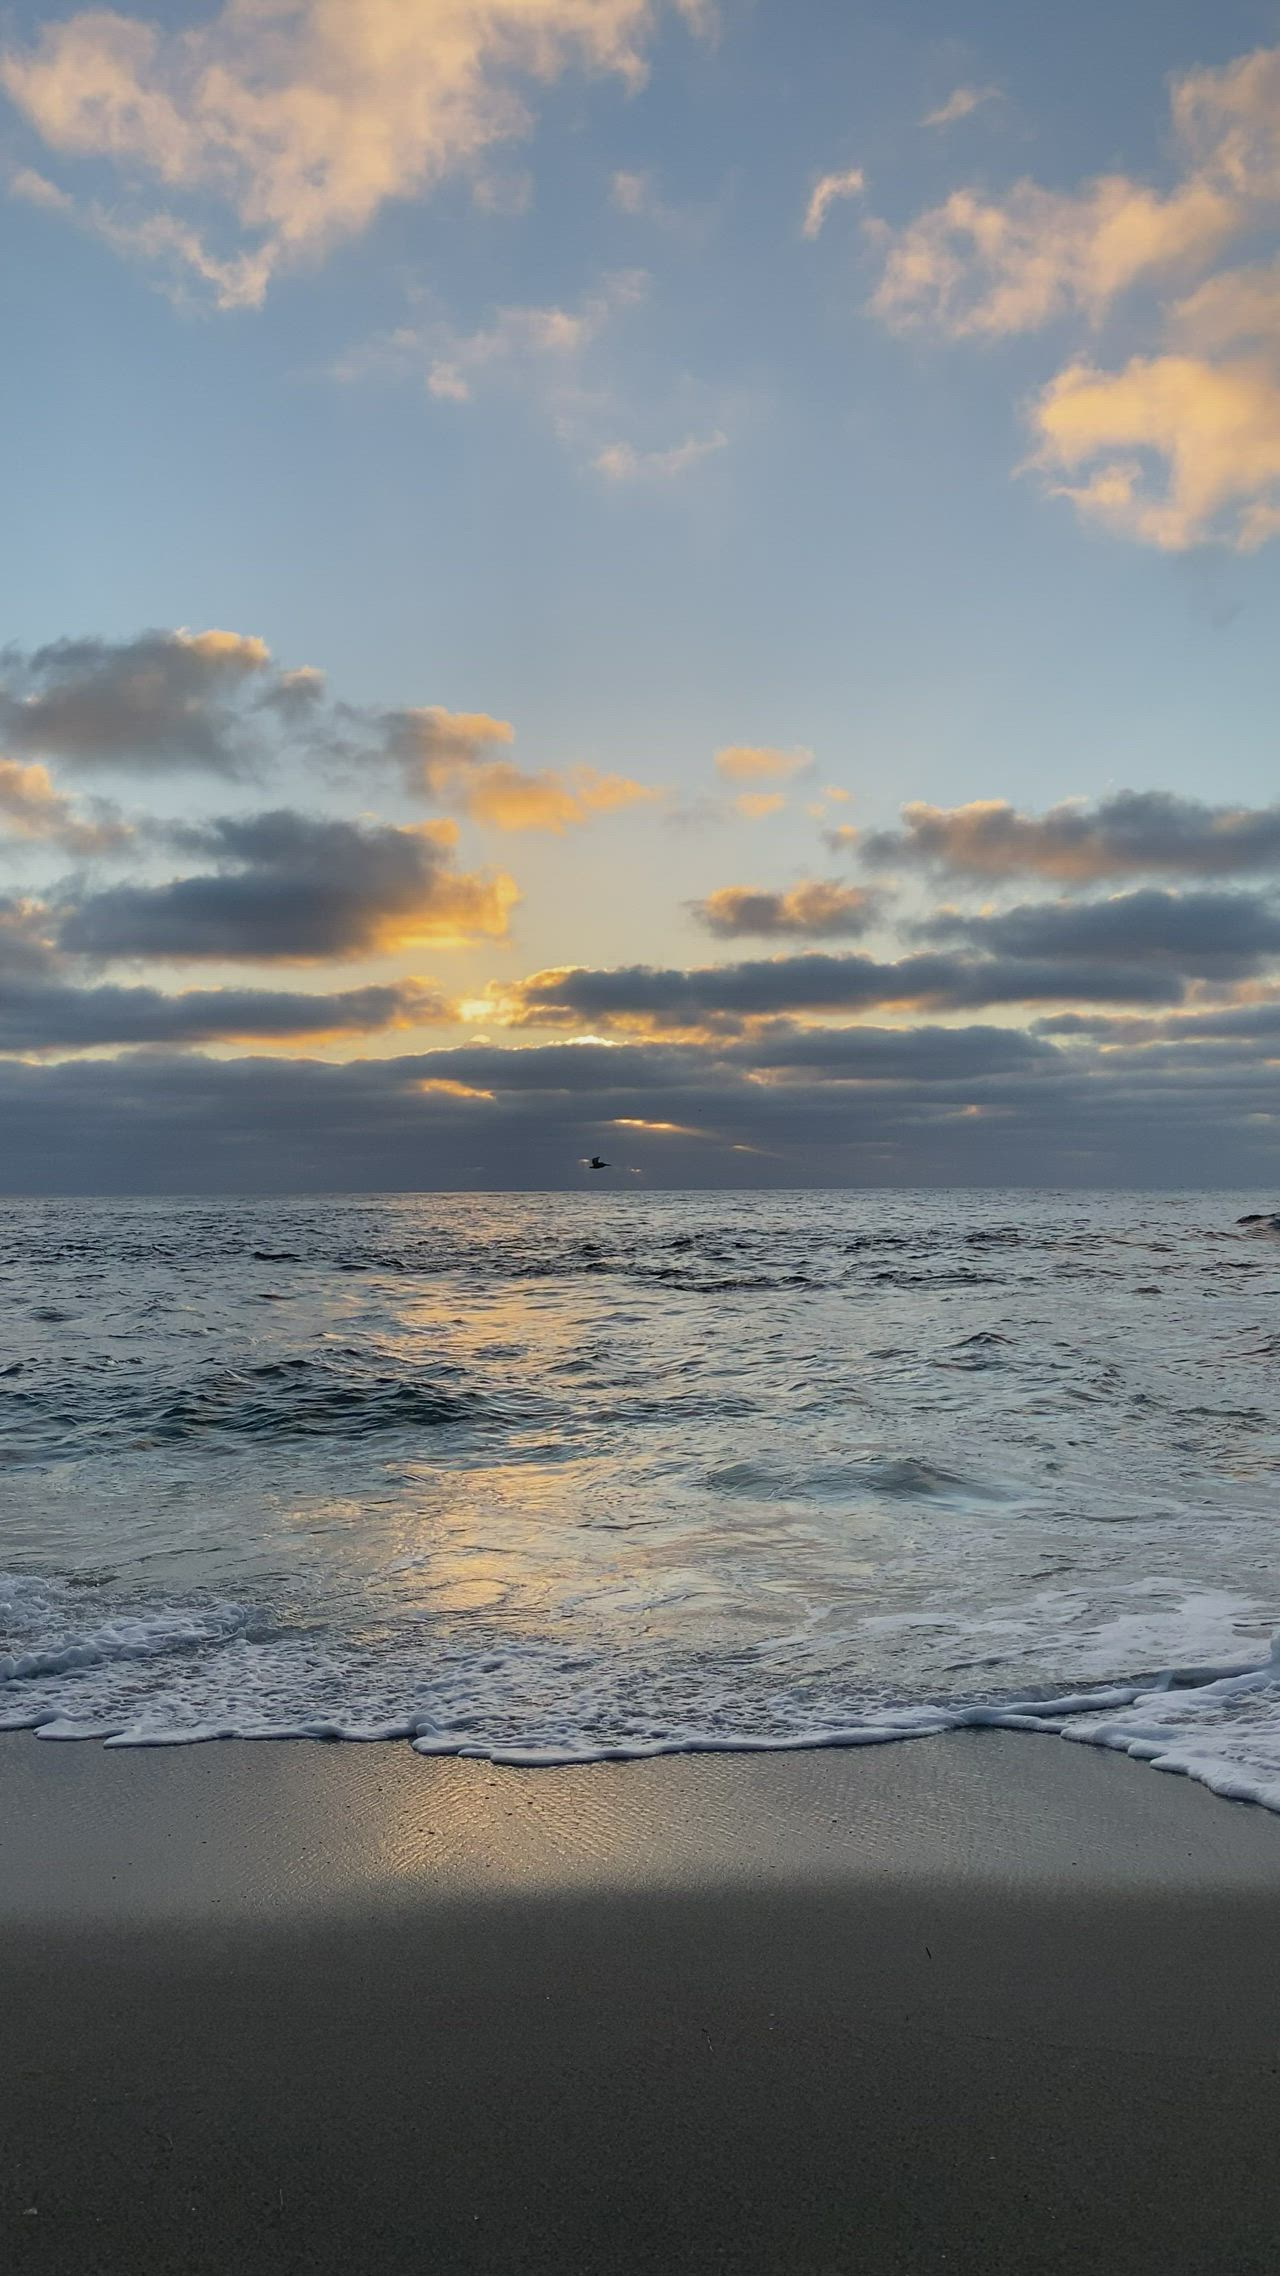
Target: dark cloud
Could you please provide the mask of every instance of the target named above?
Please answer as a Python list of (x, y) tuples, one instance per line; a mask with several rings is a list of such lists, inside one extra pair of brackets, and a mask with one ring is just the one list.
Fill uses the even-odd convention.
[(18, 897), (0, 895), (0, 980), (32, 978), (54, 972), (58, 962), (50, 913), (41, 902)]
[(1280, 1000), (1263, 999), (1205, 1010), (1197, 1008), (1156, 1018), (1118, 1017), (1114, 1015), (1071, 1013), (1050, 1016), (1034, 1022), (1034, 1033), (1046, 1039), (1086, 1039), (1111, 1045), (1173, 1044), (1197, 1048), (1206, 1045), (1239, 1044), (1251, 1051), (1280, 1056)]
[(820, 1073), (832, 1081), (946, 1083), (969, 1078), (1056, 1066), (1058, 1055), (1047, 1042), (1018, 1028), (918, 1026), (902, 1029), (861, 1026), (842, 1028), (806, 1028), (780, 1022), (776, 1027), (755, 1032), (746, 1042), (729, 1047), (727, 1055), (760, 1071)]
[(458, 872), (453, 865), (454, 830), (447, 823), (401, 827), (309, 818), (288, 809), (210, 823), (180, 833), (182, 844), (214, 861), (214, 869), (157, 885), (130, 884), (88, 896), (66, 912), (59, 935), (64, 950), (95, 958), (152, 958), (303, 962), (356, 957), (428, 940), (446, 941), (479, 935), (502, 937), (516, 892), (509, 877)]
[(294, 710), (316, 675), (279, 673), (261, 639), (220, 631), (153, 630), (117, 643), (97, 638), (63, 639), (28, 653), (10, 647), (0, 654), (0, 742), (18, 753), (57, 758), (74, 767), (158, 771), (201, 769), (229, 776), (241, 775), (255, 767), (266, 749), (250, 715), (265, 697)]
[(1269, 1192), (1274, 1166), (1274, 1074), (1267, 1060), (1168, 1069), (1148, 1053), (1037, 1044), (1002, 1067), (989, 1034), (975, 1046), (967, 1073), (959, 1038), (948, 1077), (928, 1062), (912, 1069), (907, 1036), (896, 1068), (892, 1036), (873, 1039), (863, 1080), (854, 1075), (858, 1037), (839, 1080), (821, 1066), (762, 1083), (746, 1047), (641, 1045), (509, 1049), (476, 1045), (384, 1060), (225, 1059), (151, 1052), (112, 1059), (0, 1063), (0, 1125), (5, 1131), (5, 1180), (10, 1191), (301, 1191), (575, 1187), (582, 1154), (597, 1150), (656, 1185), (1137, 1185), (1182, 1187), (1214, 1183)]
[(34, 1054), (139, 1045), (173, 1047), (213, 1042), (311, 1040), (404, 1027), (451, 1024), (455, 1014), (450, 1002), (424, 983), (412, 981), (327, 994), (221, 989), (166, 994), (148, 987), (88, 986), (0, 978), (0, 1054)]
[(324, 674), (309, 666), (274, 672), (255, 698), (255, 709), (278, 714), (291, 724), (310, 723), (325, 700), (326, 684)]
[(925, 866), (976, 879), (996, 879), (1029, 873), (1079, 883), (1140, 874), (1223, 876), (1280, 870), (1280, 804), (1262, 808), (1214, 806), (1168, 793), (1122, 791), (1091, 806), (1066, 802), (1036, 817), (1001, 801), (977, 801), (952, 809), (917, 802), (904, 806), (902, 830), (863, 834), (858, 846), (864, 860), (879, 867)]
[(692, 906), (694, 916), (710, 933), (723, 938), (756, 937), (794, 937), (816, 939), (857, 936), (867, 930), (879, 913), (881, 897), (868, 889), (840, 885), (833, 881), (811, 880), (787, 889), (770, 890), (736, 886), (722, 887)]
[(1178, 976), (1148, 967), (1083, 967), (1078, 963), (920, 954), (885, 964), (857, 953), (841, 956), (814, 954), (684, 970), (637, 966), (609, 969), (557, 968), (532, 975), (503, 993), (509, 1019), (516, 1026), (641, 1024), (673, 1030), (698, 1030), (782, 1014), (844, 1012), (892, 1007), (938, 1010), (1059, 1001), (1173, 1004), (1182, 998)]
[(1237, 892), (1180, 894), (1158, 889), (1148, 889), (1099, 901), (1034, 903), (993, 914), (973, 915), (947, 910), (914, 928), (919, 938), (958, 941), (999, 957), (1158, 966), (1189, 976), (1226, 980), (1253, 976), (1280, 952), (1280, 912), (1263, 897)]

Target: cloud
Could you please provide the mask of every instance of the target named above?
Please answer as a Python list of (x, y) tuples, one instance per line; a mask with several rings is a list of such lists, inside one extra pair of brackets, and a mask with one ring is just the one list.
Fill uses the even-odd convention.
[(537, 830), (556, 834), (600, 816), (655, 802), (662, 794), (656, 789), (615, 774), (603, 774), (585, 764), (562, 773), (551, 770), (528, 774), (514, 766), (498, 763), (477, 770), (464, 792), (465, 809), (472, 818), (510, 832)]
[(63, 950), (88, 957), (304, 963), (385, 953), (423, 941), (451, 944), (475, 937), (503, 938), (518, 891), (509, 876), (460, 873), (451, 865), (456, 826), (440, 822), (403, 827), (314, 819), (286, 810), (201, 824), (182, 833), (186, 846), (213, 859), (214, 869), (159, 885), (129, 884), (87, 896), (69, 910), (58, 932)]
[(381, 714), (378, 722), (385, 736), (387, 752), (402, 768), (408, 787), (421, 794), (438, 796), (459, 776), (466, 778), (481, 764), (492, 747), (505, 748), (514, 742), (515, 730), (510, 723), (483, 713), (453, 713), (437, 705)]
[(743, 792), (732, 801), (733, 811), (742, 818), (751, 821), (764, 819), (785, 809), (787, 802), (785, 794), (781, 792)]
[(656, 800), (662, 794), (631, 779), (582, 766), (563, 771), (525, 772), (507, 760), (486, 757), (487, 752), (510, 745), (515, 735), (510, 723), (482, 714), (451, 713), (437, 706), (381, 715), (386, 754), (400, 767), (410, 792), (459, 806), (474, 820), (511, 832), (538, 830), (557, 834), (599, 816)]
[[(370, 763), (395, 763), (412, 795), (437, 800), (501, 829), (562, 831), (596, 816), (657, 799), (654, 788), (586, 766), (528, 774), (500, 755), (515, 739), (511, 724), (482, 712), (453, 712), (435, 705), (388, 712), (329, 702), (323, 675), (310, 667), (282, 670), (259, 638), (229, 632), (149, 631), (129, 640), (66, 639), (29, 653), (10, 649), (0, 654), (0, 731), (14, 749), (44, 753), (74, 767), (148, 772), (202, 770), (232, 778), (261, 773), (292, 744), (343, 769), (363, 772)], [(124, 826), (105, 810), (90, 818), (75, 814), (40, 765), (0, 759), (0, 823), (85, 854), (123, 842)]]
[(276, 712), (284, 721), (308, 723), (324, 699), (326, 683), (324, 674), (313, 667), (298, 667), (293, 669), (277, 671), (256, 696), (258, 710)]
[(90, 820), (77, 813), (69, 799), (57, 791), (46, 768), (38, 763), (25, 764), (0, 757), (0, 849), (7, 838), (50, 844), (77, 855), (88, 856), (121, 849), (133, 835), (130, 827), (104, 807)]
[[(730, 445), (729, 431), (720, 423), (699, 432), (710, 413), (708, 391), (686, 377), (668, 388), (664, 403), (648, 398), (641, 411), (603, 352), (618, 319), (644, 304), (652, 281), (643, 269), (627, 269), (607, 275), (598, 289), (570, 308), (558, 304), (502, 306), (488, 324), (467, 333), (439, 320), (396, 327), (344, 355), (331, 369), (337, 381), (349, 383), (380, 377), (419, 379), (436, 402), (465, 406), (484, 388), (502, 388), (532, 409), (579, 464), (619, 487), (673, 482)], [(679, 442), (646, 447), (609, 431), (639, 415), (660, 431), (692, 417), (700, 423)]]
[(534, 204), (535, 186), (533, 176), (527, 171), (481, 174), (474, 182), (472, 188), (472, 201), (480, 211), (506, 219), (517, 219), (529, 212)]
[(1168, 793), (1123, 791), (1093, 804), (1065, 802), (1039, 816), (1023, 813), (1004, 801), (978, 801), (948, 810), (919, 801), (903, 807), (903, 830), (865, 834), (859, 850), (873, 866), (929, 866), (959, 876), (992, 880), (1028, 873), (1080, 883), (1141, 874), (1221, 876), (1280, 870), (1280, 804), (1265, 808), (1216, 807)]
[(1083, 518), (1126, 538), (1171, 552), (1214, 542), (1248, 553), (1280, 533), (1280, 265), (1272, 260), (1210, 276), (1177, 301), (1166, 296), (1210, 269), (1231, 241), (1273, 225), (1280, 200), (1280, 47), (1182, 75), (1171, 87), (1171, 116), (1178, 175), (1166, 192), (1116, 172), (1061, 193), (1025, 179), (995, 198), (966, 186), (903, 226), (868, 225), (885, 258), (871, 309), (900, 332), (928, 327), (952, 339), (1013, 336), (1075, 313), (1097, 328), (1123, 294), (1142, 286), (1158, 300), (1141, 313), (1148, 334), (1117, 368), (1079, 351), (1030, 401), (1032, 448), (1028, 462)]
[(54, 757), (79, 768), (121, 767), (133, 770), (202, 769), (231, 776), (247, 772), (262, 753), (249, 707), (255, 698), (276, 695), (299, 675), (277, 674), (265, 644), (259, 638), (218, 630), (197, 631), (147, 631), (130, 640), (62, 639), (29, 653), (10, 648), (0, 652), (0, 734), (12, 750)]
[(428, 984), (413, 980), (328, 995), (228, 989), (192, 990), (169, 994), (146, 986), (79, 986), (53, 982), (19, 982), (7, 976), (0, 980), (0, 1054), (46, 1054), (124, 1046), (176, 1047), (252, 1041), (319, 1041), (392, 1029), (452, 1024), (457, 1016), (453, 1004)]
[(1225, 271), (1211, 278), (1172, 308), (1167, 319), (1168, 334), (1181, 346), (1200, 353), (1213, 353), (1245, 344), (1269, 346), (1280, 340), (1280, 259)]
[[(1096, 177), (1074, 192), (1054, 192), (1024, 178), (997, 200), (965, 187), (897, 231), (878, 226), (886, 267), (872, 307), (895, 326), (932, 325), (953, 337), (1030, 331), (1073, 309), (1096, 319), (1130, 286), (1201, 269), (1258, 218), (1259, 210), (1280, 199), (1280, 49), (1258, 51), (1222, 68), (1191, 71), (1172, 83), (1171, 120), (1182, 172), (1167, 194), (1120, 173)], [(926, 124), (965, 114), (950, 107), (971, 91), (960, 89)]]
[(334, 377), (349, 383), (380, 374), (422, 376), (429, 393), (439, 400), (467, 402), (482, 380), (503, 380), (526, 391), (542, 390), (552, 411), (565, 408), (564, 389), (577, 387), (577, 365), (617, 316), (642, 304), (650, 281), (643, 270), (626, 270), (608, 276), (598, 291), (585, 296), (575, 309), (555, 304), (499, 307), (489, 324), (465, 333), (442, 321), (396, 327), (348, 354), (334, 367)]
[(832, 853), (850, 853), (861, 843), (864, 834), (857, 826), (849, 824), (841, 824), (824, 828), (820, 833), (823, 843)]
[[(1257, 356), (1217, 361), (1167, 353), (1154, 357), (1134, 356), (1120, 371), (1108, 372), (1083, 361), (1066, 367), (1044, 390), (1033, 407), (1034, 465), (1051, 476), (1085, 475), (1083, 481), (1054, 480), (1053, 492), (1070, 500), (1082, 514), (1125, 536), (1174, 552), (1213, 538), (1249, 553), (1280, 532), (1280, 362)], [(1151, 475), (1150, 457), (1162, 463), (1163, 477)]]
[(704, 237), (713, 217), (705, 210), (701, 211), (690, 207), (679, 208), (669, 204), (661, 195), (654, 176), (650, 171), (619, 169), (611, 175), (609, 188), (610, 202), (620, 212), (631, 218), (650, 222), (665, 230), (675, 232), (687, 237)]
[[(484, 389), (503, 388), (534, 411), (578, 464), (619, 486), (671, 483), (730, 445), (726, 426), (701, 427), (709, 414), (707, 391), (686, 378), (668, 388), (666, 402), (645, 401), (642, 413), (602, 352), (617, 320), (645, 302), (651, 281), (645, 271), (631, 268), (607, 276), (600, 288), (571, 309), (557, 304), (503, 307), (487, 325), (466, 333), (442, 321), (400, 326), (345, 354), (332, 369), (335, 379), (348, 383), (379, 377), (419, 379), (436, 402), (465, 406)], [(677, 443), (645, 447), (610, 430), (639, 415), (661, 431), (693, 417), (700, 424)]]
[(1240, 892), (1179, 894), (1151, 888), (1094, 902), (1062, 901), (1026, 904), (998, 913), (971, 915), (956, 911), (943, 911), (916, 927), (917, 937), (929, 940), (958, 940), (996, 957), (1030, 960), (1103, 962), (1110, 967), (1152, 965), (1187, 976), (1233, 981), (1259, 973), (1280, 953), (1280, 911), (1262, 897)]
[(837, 201), (860, 196), (865, 188), (865, 178), (862, 168), (853, 168), (840, 172), (830, 172), (821, 177), (813, 188), (807, 205), (801, 233), (810, 240), (819, 235), (832, 205)]
[(1190, 273), (1210, 260), (1243, 227), (1238, 205), (1222, 191), (1201, 179), (1185, 183), (1166, 196), (1117, 174), (1099, 178), (1077, 193), (1056, 193), (1024, 179), (1000, 201), (963, 188), (898, 231), (879, 231), (886, 258), (871, 310), (893, 329), (933, 328), (954, 339), (1032, 332), (1072, 310), (1097, 320), (1120, 294), (1142, 279)]
[(814, 764), (813, 753), (806, 749), (784, 750), (770, 746), (731, 745), (718, 750), (715, 756), (716, 770), (724, 780), (739, 784), (754, 784), (789, 781), (812, 771)]
[(1195, 69), (1175, 81), (1170, 102), (1175, 130), (1192, 163), (1240, 199), (1263, 202), (1280, 199), (1280, 48), (1260, 49), (1220, 67)]
[(736, 886), (722, 887), (692, 906), (696, 918), (708, 931), (720, 937), (782, 937), (827, 938), (856, 935), (864, 932), (877, 916), (880, 897), (868, 889), (844, 887), (830, 881), (808, 881), (783, 892)]
[(93, 198), (82, 202), (31, 167), (18, 167), (10, 176), (7, 185), (10, 197), (64, 219), (124, 257), (162, 264), (174, 276), (170, 291), (175, 302), (185, 302), (191, 276), (212, 289), (218, 304), (226, 308), (258, 303), (266, 288), (271, 264), (260, 253), (218, 258), (208, 249), (195, 229), (166, 211), (124, 219), (116, 207)]
[(312, 1192), (581, 1186), (581, 1156), (599, 1150), (671, 1188), (756, 1184), (857, 1187), (891, 1182), (944, 1189), (936, 1208), (957, 1184), (1014, 1185), (1268, 1188), (1274, 1165), (1274, 1038), (1133, 1047), (979, 1027), (941, 1030), (774, 1030), (740, 1043), (452, 1047), (408, 1056), (335, 1062), (297, 1056), (217, 1059), (159, 1052), (38, 1064), (11, 1058), (0, 1065), (0, 1110), (9, 1190), (40, 1192)]
[(0, 56), (0, 83), (50, 148), (71, 159), (106, 161), (129, 190), (150, 175), (164, 201), (186, 200), (229, 217), (234, 241), (229, 253), (211, 251), (201, 225), (145, 203), (119, 223), (122, 248), (167, 261), (205, 281), (223, 308), (258, 305), (277, 272), (311, 262), (364, 231), (387, 200), (422, 196), (452, 175), (477, 167), (496, 145), (528, 133), (532, 118), (522, 88), (549, 84), (573, 68), (614, 76), (633, 88), (645, 77), (645, 50), (660, 12), (655, 0), (485, 0), (485, 6), (442, 7), (434, 0), (290, 0), (287, 6), (230, 0), (211, 21), (175, 30), (107, 10), (92, 9), (45, 27), (33, 45)]
[(663, 449), (643, 450), (628, 441), (612, 442), (598, 451), (592, 461), (595, 470), (612, 482), (623, 484), (649, 480), (663, 482), (673, 480), (728, 446), (729, 437), (721, 429), (704, 436), (689, 435), (680, 445)]
[(662, 195), (657, 176), (650, 170), (625, 168), (613, 171), (609, 181), (609, 200), (614, 209), (631, 219), (647, 223), (692, 246), (708, 243), (722, 217), (724, 192), (703, 203), (688, 202), (672, 203)]
[[(805, 811), (810, 819), (825, 823), (829, 821), (832, 808), (848, 804), (851, 794), (841, 786), (828, 784), (820, 787), (815, 798), (806, 805)], [(857, 835), (851, 829), (850, 835)]]
[(56, 925), (44, 903), (32, 898), (0, 894), (0, 981), (25, 980), (54, 972), (57, 967)]
[(1084, 967), (1073, 960), (990, 958), (921, 954), (885, 964), (859, 954), (813, 954), (684, 970), (638, 965), (617, 968), (555, 967), (494, 991), (495, 1012), (513, 1027), (559, 1027), (686, 1034), (735, 1033), (753, 1021), (796, 1014), (823, 1015), (881, 1009), (963, 1010), (1001, 1004), (1106, 1002), (1173, 1005), (1183, 998), (1180, 976), (1145, 964)]
[(982, 105), (1000, 98), (1003, 90), (995, 83), (978, 87), (959, 85), (941, 105), (923, 116), (921, 124), (927, 127), (941, 127), (968, 118)]
[(641, 171), (618, 170), (613, 173), (610, 183), (610, 194), (612, 202), (620, 211), (633, 216), (645, 215), (650, 211), (653, 198), (652, 178), (648, 173)]
[[(573, 359), (598, 335), (620, 297), (616, 290), (588, 301), (576, 312), (557, 307), (514, 306), (501, 309), (492, 327), (450, 339), (443, 356), (433, 358), (426, 382), (431, 393), (463, 400), (470, 392), (471, 376), (495, 365), (521, 365), (538, 358)], [(637, 280), (621, 297), (628, 306), (642, 297), (643, 285)]]
[(65, 215), (75, 213), (74, 199), (34, 169), (23, 167), (12, 172), (7, 185), (10, 194), (22, 201), (51, 212)]
[[(1187, 1065), (1211, 1066), (1230, 1049), (1233, 1054), (1274, 1059), (1280, 1031), (1280, 999), (1270, 996), (1208, 1011), (1194, 1007), (1158, 1016), (1067, 1013), (1044, 1017), (1034, 1022), (1034, 1033), (1041, 1037), (1083, 1037), (1111, 1046), (1175, 1045)], [(1222, 1047), (1206, 1058), (1203, 1046)], [(1172, 1051), (1164, 1052), (1166, 1063), (1173, 1057)]]
[(830, 1080), (868, 1082), (913, 1082), (932, 1086), (1022, 1069), (1040, 1069), (1053, 1065), (1053, 1053), (1046, 1052), (1044, 1040), (1021, 1029), (979, 1026), (954, 1028), (920, 1025), (907, 1029), (870, 1027), (802, 1027), (784, 1020), (754, 1033), (745, 1043), (728, 1046), (726, 1056), (749, 1067), (753, 1073), (786, 1076), (822, 1074)]

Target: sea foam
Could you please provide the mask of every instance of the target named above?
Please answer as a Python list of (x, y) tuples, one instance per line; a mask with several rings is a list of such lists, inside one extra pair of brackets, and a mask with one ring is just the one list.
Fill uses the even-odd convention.
[(790, 1694), (769, 1687), (760, 1669), (753, 1700), (712, 1660), (684, 1665), (679, 1714), (659, 1671), (609, 1658), (569, 1657), (532, 1644), (473, 1652), (394, 1646), (361, 1652), (330, 1638), (270, 1631), (249, 1607), (233, 1604), (139, 1606), (111, 1620), (85, 1623), (76, 1612), (79, 1593), (62, 1582), (0, 1575), (0, 1623), (27, 1632), (25, 1647), (0, 1654), (0, 1730), (30, 1729), (46, 1740), (97, 1740), (113, 1747), (173, 1746), (221, 1739), (408, 1740), (419, 1754), (469, 1757), (529, 1768), (699, 1752), (771, 1752), (890, 1744), (981, 1727), (1063, 1738), (1120, 1752), (1195, 1780), (1220, 1795), (1280, 1810), (1280, 1636), (1262, 1662), (1176, 1669), (1051, 1695), (904, 1700)]

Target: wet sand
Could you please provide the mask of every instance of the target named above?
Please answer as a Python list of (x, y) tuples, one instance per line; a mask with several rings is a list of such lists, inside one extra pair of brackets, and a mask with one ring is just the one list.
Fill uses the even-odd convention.
[(415, 1757), (408, 1748), (233, 1744), (148, 1753), (5, 1738), (0, 1757), (0, 2265), (61, 2276), (456, 2271), (562, 2276), (664, 2271), (913, 2272), (1272, 2275), (1280, 2260), (1280, 1820), (1118, 1759), (1048, 1738), (976, 1733), (844, 1753), (696, 1758), (527, 1772)]

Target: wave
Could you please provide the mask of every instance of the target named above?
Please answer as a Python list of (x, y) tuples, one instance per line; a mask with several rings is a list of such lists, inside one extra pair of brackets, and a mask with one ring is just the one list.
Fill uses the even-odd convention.
[(776, 1752), (886, 1744), (974, 1729), (1016, 1731), (1097, 1746), (1196, 1780), (1217, 1794), (1280, 1811), (1280, 1636), (1265, 1659), (1169, 1669), (1043, 1694), (904, 1700), (782, 1681), (776, 1672), (750, 1695), (751, 1656), (687, 1661), (677, 1670), (527, 1639), (416, 1635), (360, 1645), (272, 1624), (247, 1605), (214, 1601), (120, 1605), (108, 1619), (80, 1616), (74, 1587), (64, 1579), (0, 1575), (0, 1730), (29, 1729), (48, 1740), (95, 1739), (112, 1746), (179, 1745), (226, 1737), (408, 1741), (421, 1754), (471, 1757), (525, 1768), (696, 1752)]
[(341, 1361), (297, 1356), (242, 1369), (227, 1369), (169, 1399), (146, 1427), (145, 1436), (152, 1444), (165, 1444), (211, 1435), (275, 1440), (322, 1436), (362, 1438), (381, 1432), (412, 1432), (477, 1421), (486, 1404), (477, 1393), (362, 1364), (352, 1355)]
[(67, 1460), (112, 1450), (143, 1451), (199, 1442), (285, 1443), (303, 1439), (362, 1440), (381, 1435), (412, 1435), (449, 1428), (500, 1429), (526, 1419), (536, 1409), (528, 1394), (516, 1396), (497, 1383), (483, 1388), (441, 1360), (428, 1371), (357, 1348), (336, 1348), (206, 1371), (178, 1384), (140, 1385), (100, 1360), (36, 1386), (17, 1381), (5, 1394), (0, 1452), (11, 1465)]

